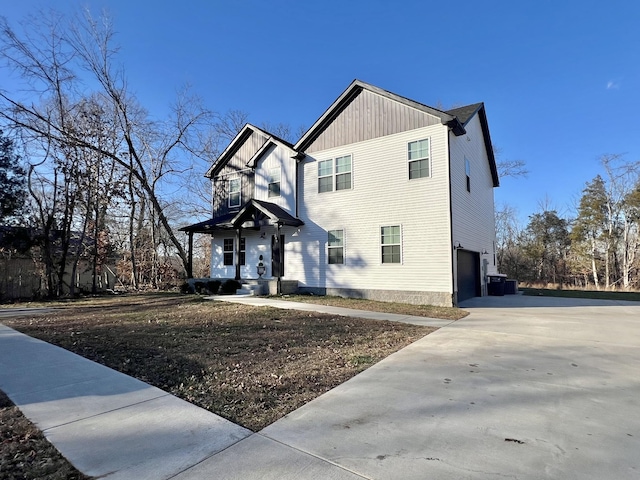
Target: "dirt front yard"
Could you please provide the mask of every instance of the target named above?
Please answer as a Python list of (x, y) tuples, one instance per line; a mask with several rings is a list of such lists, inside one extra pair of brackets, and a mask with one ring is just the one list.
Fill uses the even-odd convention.
[(1, 320), (7, 325), (32, 336), (54, 344), (146, 382), (255, 431), (259, 430), (405, 346), (432, 332), (433, 328), (288, 310), (204, 301), (200, 297), (156, 294), (103, 298), (53, 305), (60, 308), (52, 314)]

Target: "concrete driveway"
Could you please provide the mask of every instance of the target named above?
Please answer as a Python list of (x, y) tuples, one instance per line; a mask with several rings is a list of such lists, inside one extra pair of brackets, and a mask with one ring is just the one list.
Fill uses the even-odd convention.
[(472, 314), (434, 332), (255, 434), (150, 386), (61, 349), (0, 326), (0, 386), (66, 456), (87, 473), (103, 478), (288, 480), (425, 479), (505, 479), (640, 479), (640, 303), (507, 296), (472, 299), (464, 305)]
[[(329, 463), (368, 479), (617, 479), (640, 479), (640, 306), (634, 303), (507, 296), (474, 299), (463, 305), (472, 313), (466, 318), (433, 333), (261, 431), (259, 435)], [(212, 472), (225, 465), (234, 465), (233, 474), (217, 478), (265, 478), (264, 465), (279, 464), (265, 449), (256, 448), (254, 435), (191, 470), (184, 478), (198, 478), (199, 473)], [(284, 463), (267, 478), (291, 478)]]

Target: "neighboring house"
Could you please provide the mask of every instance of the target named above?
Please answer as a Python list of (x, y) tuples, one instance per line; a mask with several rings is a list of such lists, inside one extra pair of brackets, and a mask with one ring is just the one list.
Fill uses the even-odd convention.
[(260, 262), (267, 267), (263, 278), (277, 281), (280, 292), (282, 281), (304, 292), (438, 305), (454, 305), (463, 299), (486, 294), (486, 275), (497, 272), (495, 257), (494, 189), (499, 183), (484, 105), (480, 103), (444, 112), (355, 80), (294, 145), (252, 125), (246, 125), (206, 173), (213, 183), (213, 219), (183, 228), (191, 238), (195, 232), (212, 235), (211, 278), (258, 279), (257, 267)]

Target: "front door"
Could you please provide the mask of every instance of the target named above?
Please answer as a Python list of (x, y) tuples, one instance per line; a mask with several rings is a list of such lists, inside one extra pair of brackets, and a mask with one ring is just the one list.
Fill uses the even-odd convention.
[(284, 234), (279, 237), (273, 234), (271, 243), (272, 251), (272, 276), (279, 278), (284, 276)]

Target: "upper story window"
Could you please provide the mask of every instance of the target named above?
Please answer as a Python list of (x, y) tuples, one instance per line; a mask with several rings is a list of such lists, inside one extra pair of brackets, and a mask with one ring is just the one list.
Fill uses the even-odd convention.
[(281, 171), (281, 167), (276, 167), (278, 168), (273, 168), (269, 170), (268, 187), (268, 197), (276, 197), (280, 196)]
[(344, 230), (328, 230), (328, 264), (344, 264)]
[(333, 159), (318, 162), (318, 192), (321, 193), (331, 191), (333, 190)]
[(241, 178), (233, 178), (229, 180), (229, 207), (239, 207), (241, 204)]
[(351, 154), (346, 156), (339, 157), (335, 159), (336, 167), (336, 178), (335, 182), (336, 186), (336, 190), (342, 190), (351, 188)]
[(318, 162), (318, 193), (343, 190), (352, 188), (352, 159), (351, 155), (346, 155)]
[(395, 226), (385, 226), (381, 227), (381, 253), (382, 263), (401, 263), (402, 252), (401, 251), (401, 227), (397, 225)]
[(429, 139), (424, 139), (422, 140), (414, 141), (408, 143), (408, 154), (409, 176), (409, 180), (430, 176), (430, 144)]
[(471, 186), (470, 179), (471, 171), (470, 164), (469, 160), (465, 157), (464, 159), (465, 163), (466, 184), (466, 188), (469, 193), (471, 190)]

